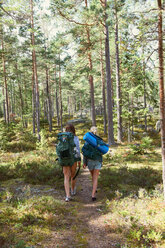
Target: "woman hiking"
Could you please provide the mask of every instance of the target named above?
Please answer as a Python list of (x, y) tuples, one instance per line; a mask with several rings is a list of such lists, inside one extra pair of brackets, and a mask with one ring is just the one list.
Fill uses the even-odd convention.
[[(96, 148), (92, 148), (86, 141), (82, 149), (83, 155), (83, 168), (85, 169), (87, 165), (92, 177), (92, 201), (96, 201), (96, 193), (97, 189), (98, 181), (99, 172), (102, 166), (102, 155)], [(97, 133), (97, 127), (93, 126), (92, 126), (90, 130), (90, 132), (94, 135), (98, 134)], [(93, 154), (95, 153), (95, 155), (91, 160), (90, 153)]]
[[(76, 135), (76, 133), (74, 125), (70, 124), (67, 124), (64, 131), (72, 133), (74, 136), (74, 141), (75, 145), (74, 152), (74, 162), (72, 166), (68, 166), (67, 164), (63, 166), (64, 181), (64, 185), (66, 196), (65, 201), (67, 202), (71, 200), (71, 198), (70, 193), (72, 196), (76, 194), (76, 181), (74, 178), (74, 177), (76, 173), (77, 164), (78, 164), (80, 168), (81, 164), (81, 160), (80, 151), (79, 139)], [(71, 191), (70, 188), (70, 178), (71, 180)]]

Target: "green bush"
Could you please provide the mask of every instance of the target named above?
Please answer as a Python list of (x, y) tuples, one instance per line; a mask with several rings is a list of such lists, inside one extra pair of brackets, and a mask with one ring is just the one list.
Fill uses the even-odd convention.
[(11, 123), (8, 125), (7, 126), (4, 122), (0, 122), (0, 148), (1, 150), (15, 152), (28, 151), (36, 149), (36, 145), (37, 139), (35, 135), (34, 134), (23, 127), (22, 126), (21, 122), (17, 123)]
[(9, 143), (9, 141), (6, 145), (6, 149), (7, 151), (16, 152), (28, 151), (35, 150), (36, 146), (35, 144), (25, 141), (21, 140), (17, 141), (13, 141)]
[(40, 141), (37, 142), (37, 149), (40, 149), (38, 150), (42, 149), (41, 150), (44, 149), (48, 148), (48, 141), (46, 135), (46, 131), (42, 129), (40, 133), (40, 137), (41, 137)]
[(20, 161), (20, 160), (15, 162), (15, 167), (16, 177), (24, 178), (26, 182), (31, 183), (37, 184), (39, 183), (44, 184), (42, 183), (52, 184), (57, 179), (63, 178), (63, 175), (61, 167), (56, 163), (52, 164), (47, 163), (49, 162), (43, 161), (30, 161), (32, 162)]
[(138, 224), (133, 224), (131, 228), (128, 233), (127, 237), (129, 244), (130, 242), (130, 247), (134, 248), (135, 247), (146, 247), (146, 248), (150, 247), (154, 247), (154, 244), (157, 244), (161, 242), (162, 238), (162, 233), (155, 230), (154, 231), (154, 227), (150, 227), (150, 229), (146, 229), (146, 227), (141, 225), (142, 226), (136, 225)]
[(153, 148), (152, 143), (153, 142), (151, 138), (149, 137), (143, 137), (141, 143), (139, 144), (131, 144), (130, 147), (132, 149), (131, 151), (133, 155), (138, 154), (143, 154), (147, 153), (148, 149), (150, 151), (152, 151)]
[(4, 122), (0, 122), (0, 149), (6, 151), (7, 149), (8, 142), (12, 141), (13, 138), (15, 134), (14, 133), (13, 128), (13, 124), (10, 124), (8, 127)]

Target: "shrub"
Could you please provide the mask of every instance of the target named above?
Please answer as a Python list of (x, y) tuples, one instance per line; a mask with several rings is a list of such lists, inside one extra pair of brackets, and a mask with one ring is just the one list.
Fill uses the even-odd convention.
[(26, 182), (35, 184), (42, 183), (52, 184), (55, 180), (55, 179), (59, 179), (63, 177), (62, 169), (61, 168), (57, 163), (51, 164), (45, 161), (43, 161), (41, 162), (40, 160), (36, 161), (23, 161), (17, 160), (19, 161), (15, 162), (15, 168), (16, 176), (24, 178)]
[(152, 142), (153, 142), (151, 138), (149, 137), (143, 137), (141, 143), (142, 144), (131, 144), (130, 147), (132, 149), (132, 153), (135, 155), (136, 154), (142, 154), (147, 153), (147, 150), (151, 151), (153, 149)]
[(48, 141), (46, 137), (46, 131), (42, 129), (40, 133), (40, 137), (41, 137), (40, 141), (37, 142), (37, 149), (42, 149), (40, 150), (48, 148)]
[(130, 243), (130, 247), (154, 247), (154, 244), (158, 244), (162, 239), (162, 233), (155, 230), (154, 229), (153, 227), (150, 227), (150, 229), (146, 229), (146, 227), (141, 225), (141, 226), (136, 225), (138, 224), (133, 224), (130, 230), (129, 231), (127, 238), (129, 243)]

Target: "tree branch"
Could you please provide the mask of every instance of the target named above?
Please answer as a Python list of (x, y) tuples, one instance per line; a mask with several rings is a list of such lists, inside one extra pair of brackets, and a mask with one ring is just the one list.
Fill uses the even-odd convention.
[(81, 23), (69, 18), (70, 17), (67, 17), (59, 8), (57, 9), (60, 15), (64, 18), (70, 22), (74, 23), (78, 25), (87, 26), (93, 26), (97, 24), (98, 23), (91, 23), (93, 24), (85, 23)]

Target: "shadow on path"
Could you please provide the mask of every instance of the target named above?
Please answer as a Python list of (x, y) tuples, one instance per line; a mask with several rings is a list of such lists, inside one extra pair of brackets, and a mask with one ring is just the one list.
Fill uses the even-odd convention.
[(81, 220), (77, 225), (77, 230), (80, 231), (81, 229), (85, 232), (86, 240), (87, 242), (85, 247), (94, 248), (107, 248), (116, 247), (116, 244), (119, 244), (119, 237), (115, 237), (117, 235), (108, 233), (106, 229), (106, 224), (105, 217), (102, 212), (102, 200), (104, 195), (100, 188), (96, 196), (98, 201), (92, 202), (91, 198), (92, 186), (91, 178), (90, 173), (87, 168), (86, 170), (83, 170), (81, 174), (78, 178), (77, 183), (78, 190), (77, 195), (75, 198), (76, 201), (80, 202), (81, 206), (79, 210), (78, 218)]

